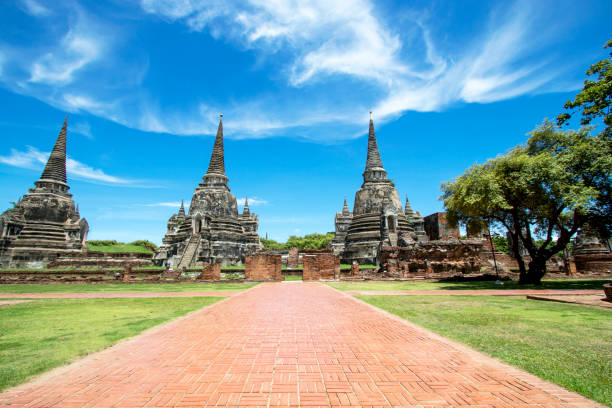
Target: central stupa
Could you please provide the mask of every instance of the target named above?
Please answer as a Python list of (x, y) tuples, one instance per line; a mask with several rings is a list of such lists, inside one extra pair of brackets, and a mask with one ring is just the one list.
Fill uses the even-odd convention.
[(258, 217), (249, 211), (246, 201), (243, 214), (238, 213), (237, 200), (228, 187), (228, 178), (225, 173), (223, 138), (223, 115), (221, 115), (208, 169), (201, 183), (196, 187), (187, 215), (182, 204), (177, 214), (172, 215), (167, 224), (167, 232), (159, 249), (154, 256), (155, 263), (177, 269), (188, 268), (213, 263), (219, 263), (223, 265), (238, 265), (243, 263), (246, 255), (252, 254), (262, 248), (257, 231), (258, 225)]

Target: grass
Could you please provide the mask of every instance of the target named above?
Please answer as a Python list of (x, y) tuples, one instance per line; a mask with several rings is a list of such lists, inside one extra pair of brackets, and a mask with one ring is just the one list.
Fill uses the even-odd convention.
[(120, 243), (113, 245), (94, 245), (88, 242), (88, 248), (93, 251), (110, 252), (130, 252), (149, 253), (153, 253), (153, 251), (142, 246), (138, 245)]
[(218, 301), (220, 297), (206, 298), (163, 298), (141, 299), (77, 299), (64, 300), (54, 299), (42, 300), (1, 307), (0, 312), (0, 390), (23, 382), (33, 376), (70, 362), (80, 357), (103, 349), (122, 339), (136, 335), (147, 329)]
[(66, 284), (62, 283), (54, 284), (0, 284), (0, 298), (2, 293), (70, 293), (93, 292), (201, 292), (224, 291), (240, 291), (245, 290), (256, 285), (258, 283), (249, 283), (229, 282), (227, 283), (161, 283), (157, 284), (145, 283), (120, 283), (80, 284)]
[(302, 276), (295, 276), (285, 275), (284, 278), (285, 281), (303, 281)]
[(485, 296), (373, 296), (359, 296), (365, 301), (415, 323), (522, 369), (612, 407), (612, 337), (612, 311), (603, 308), (528, 300), (524, 298)]
[(573, 280), (544, 280), (540, 286), (530, 285), (520, 285), (515, 281), (505, 281), (503, 285), (497, 285), (492, 281), (452, 282), (431, 282), (409, 281), (400, 282), (394, 281), (379, 281), (347, 282), (327, 283), (331, 286), (342, 291), (416, 291), (439, 290), (477, 290), (498, 289), (502, 290), (513, 289), (601, 289), (604, 283), (612, 282), (612, 280), (578, 279)]
[[(362, 264), (364, 265), (359, 265), (360, 268), (366, 268), (373, 269), (378, 268), (380, 267), (376, 265), (366, 264)], [(343, 268), (351, 268), (352, 265), (350, 264), (341, 264), (340, 267)]]

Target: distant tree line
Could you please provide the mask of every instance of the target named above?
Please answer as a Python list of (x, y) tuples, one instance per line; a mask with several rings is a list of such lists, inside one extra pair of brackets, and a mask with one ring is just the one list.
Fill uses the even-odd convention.
[(296, 247), (300, 249), (322, 249), (327, 248), (334, 236), (334, 232), (329, 232), (325, 234), (313, 233), (301, 237), (293, 235), (289, 237), (287, 241), (283, 243), (281, 243), (271, 239), (260, 238), (261, 243), (263, 244), (265, 249), (272, 250), (287, 250)]

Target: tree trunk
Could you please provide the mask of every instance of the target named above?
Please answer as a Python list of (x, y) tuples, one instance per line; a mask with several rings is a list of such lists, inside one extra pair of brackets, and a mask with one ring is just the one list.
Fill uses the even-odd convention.
[(519, 282), (524, 283), (537, 285), (541, 285), (541, 281), (544, 276), (546, 272), (546, 262), (549, 257), (543, 256), (535, 256), (529, 263), (529, 267), (526, 276), (526, 282)]
[(519, 284), (527, 283), (527, 272), (524, 260), (523, 259), (520, 250), (518, 234), (513, 233), (515, 232), (510, 232), (512, 240), (511, 244), (512, 242), (511, 248), (518, 265), (519, 269)]

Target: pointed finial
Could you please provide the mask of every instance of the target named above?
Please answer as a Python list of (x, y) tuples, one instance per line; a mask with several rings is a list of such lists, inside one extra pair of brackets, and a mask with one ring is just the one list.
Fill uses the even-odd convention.
[(243, 214), (250, 214), (250, 212), (248, 202), (248, 196), (245, 196), (245, 201), (243, 209)]
[(79, 206), (77, 203), (76, 207), (75, 214), (77, 218), (80, 218)]
[(182, 216), (186, 216), (185, 215), (184, 200), (181, 200), (181, 205), (179, 210), (178, 215)]
[(344, 197), (343, 209), (342, 211), (343, 215), (348, 215), (349, 213), (349, 209), (347, 204), (346, 197)]
[(372, 111), (370, 110), (369, 112), (370, 116), (370, 120), (372, 120)]

